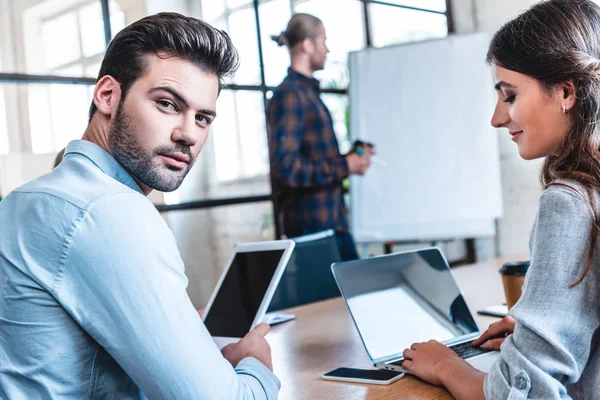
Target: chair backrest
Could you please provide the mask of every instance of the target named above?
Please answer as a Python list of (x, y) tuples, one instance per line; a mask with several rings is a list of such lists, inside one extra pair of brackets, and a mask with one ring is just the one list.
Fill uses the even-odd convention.
[(290, 239), (296, 243), (294, 250), (269, 307), (269, 312), (298, 306), (339, 296), (341, 295), (331, 271), (331, 264), (341, 260), (333, 229)]

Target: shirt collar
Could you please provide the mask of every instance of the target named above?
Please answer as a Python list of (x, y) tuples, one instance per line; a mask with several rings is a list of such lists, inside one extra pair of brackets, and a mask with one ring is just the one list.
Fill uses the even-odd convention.
[(289, 79), (293, 80), (294, 82), (306, 84), (313, 87), (317, 90), (321, 89), (320, 88), (320, 84), (319, 80), (315, 79), (316, 78), (309, 77), (294, 70), (290, 67), (288, 69), (288, 75)]
[(85, 140), (74, 140), (69, 143), (66, 148), (64, 157), (66, 157), (70, 154), (78, 154), (87, 158), (106, 174), (125, 185), (143, 194), (142, 190), (132, 177), (115, 158), (102, 148), (96, 144)]

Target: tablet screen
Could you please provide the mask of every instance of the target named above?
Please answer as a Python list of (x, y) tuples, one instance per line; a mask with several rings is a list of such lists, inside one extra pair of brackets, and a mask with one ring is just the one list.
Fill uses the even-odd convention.
[(242, 337), (249, 332), (250, 328), (278, 265), (285, 250), (262, 250), (260, 251), (236, 253), (232, 263), (212, 304), (204, 321), (205, 325), (212, 336), (227, 337)]

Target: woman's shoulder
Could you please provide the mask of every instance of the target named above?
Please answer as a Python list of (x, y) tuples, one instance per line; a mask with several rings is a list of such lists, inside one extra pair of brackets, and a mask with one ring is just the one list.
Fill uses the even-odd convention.
[[(546, 189), (543, 191), (540, 202), (550, 202), (554, 200), (559, 200), (563, 199), (566, 200), (574, 198), (582, 201), (584, 205), (589, 197), (586, 187), (581, 183), (574, 180), (561, 179), (554, 181), (548, 185)], [(595, 190), (595, 196), (599, 196)]]
[[(571, 213), (576, 213), (577, 218), (585, 217), (586, 215), (591, 217), (591, 203), (588, 191), (584, 185), (579, 182), (572, 180), (556, 180), (545, 189), (540, 198), (539, 205), (539, 210), (538, 214), (542, 214), (546, 211), (550, 211), (560, 214)], [(599, 204), (600, 194), (594, 189), (593, 193), (596, 210), (600, 209), (600, 202)]]

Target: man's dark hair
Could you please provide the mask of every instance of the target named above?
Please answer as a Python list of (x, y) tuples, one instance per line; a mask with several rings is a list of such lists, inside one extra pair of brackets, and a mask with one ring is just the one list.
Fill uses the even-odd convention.
[[(227, 33), (215, 28), (201, 20), (174, 13), (161, 13), (138, 20), (120, 31), (110, 43), (103, 59), (97, 81), (107, 74), (114, 77), (120, 84), (122, 94), (121, 101), (125, 99), (127, 93), (133, 83), (145, 74), (148, 67), (146, 57), (150, 54), (154, 54), (162, 58), (171, 57), (178, 57), (191, 62), (208, 72), (216, 74), (219, 80), (219, 90), (222, 86), (224, 77), (232, 75), (237, 70), (239, 63), (239, 57)], [(97, 109), (96, 105), (92, 102), (89, 113), (90, 122)]]
[(293, 16), (288, 23), (285, 31), (281, 32), (281, 34), (271, 36), (271, 39), (275, 41), (280, 47), (286, 45), (290, 50), (299, 43), (306, 39), (314, 39), (317, 34), (317, 30), (318, 26), (322, 25), (322, 21), (318, 18), (312, 15), (303, 13), (293, 14)]

